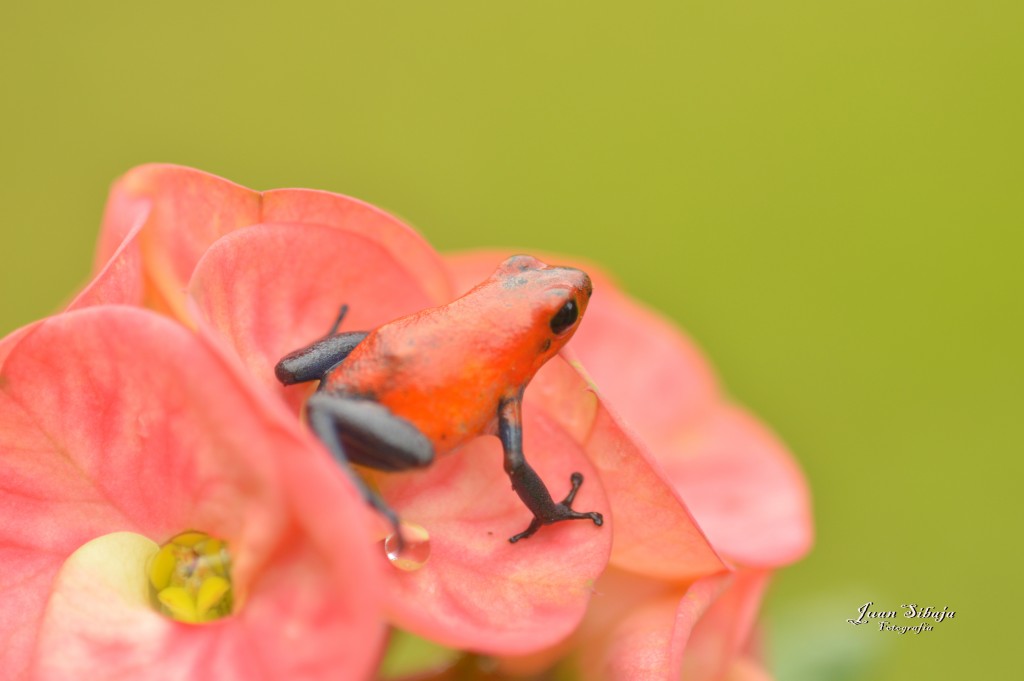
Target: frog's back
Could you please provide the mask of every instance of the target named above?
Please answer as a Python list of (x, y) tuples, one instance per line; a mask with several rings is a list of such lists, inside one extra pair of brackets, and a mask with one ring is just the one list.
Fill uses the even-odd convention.
[[(477, 434), (495, 433), (499, 403), (520, 395), (537, 370), (561, 348), (575, 329), (576, 314), (582, 315), (592, 290), (588, 276), (577, 269), (548, 267), (532, 257), (522, 256), (508, 260), (497, 272), (464, 296), (444, 306), (431, 308), (383, 325), (368, 335), (328, 377), (323, 389), (378, 402), (412, 423), (433, 443), (437, 453), (445, 452)], [(554, 318), (571, 301), (576, 307), (569, 331), (553, 331)]]
[(503, 385), (507, 381), (502, 363), (493, 361), (488, 341), (494, 331), (481, 335), (482, 329), (467, 328), (467, 323), (456, 323), (451, 305), (427, 310), (387, 324), (370, 333), (329, 377), (325, 389), (378, 402), (412, 423), (433, 442), (436, 452), (445, 452), (475, 435), (492, 432), (499, 402), (507, 391)]

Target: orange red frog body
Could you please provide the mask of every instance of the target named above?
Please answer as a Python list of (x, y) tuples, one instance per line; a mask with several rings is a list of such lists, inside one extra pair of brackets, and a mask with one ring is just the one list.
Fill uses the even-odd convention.
[[(556, 503), (522, 452), (521, 402), (525, 388), (539, 368), (565, 345), (577, 328), (593, 291), (588, 275), (575, 268), (548, 266), (530, 255), (508, 258), (490, 277), (457, 300), (395, 320), (372, 331), (338, 332), (346, 307), (326, 337), (281, 359), (274, 371), (284, 385), (320, 379), (320, 387), (306, 405), (310, 426), (340, 464), (351, 462), (381, 470), (394, 471), (425, 467), (439, 455), (480, 434), (495, 434), (502, 441), (505, 469), (515, 491), (534, 516), (527, 529), (509, 539), (512, 543), (535, 533), (541, 526), (570, 519), (589, 519), (599, 526), (604, 522), (600, 513), (575, 511), (570, 507), (583, 478), (579, 472), (571, 475), (571, 490), (564, 500)], [(352, 478), (369, 503), (398, 527), (397, 515), (353, 473)]]

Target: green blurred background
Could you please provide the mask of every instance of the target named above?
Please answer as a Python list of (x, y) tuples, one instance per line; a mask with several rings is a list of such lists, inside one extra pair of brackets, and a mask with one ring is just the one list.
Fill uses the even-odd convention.
[[(1019, 1), (711, 2), (326, 2), (280, 6), (245, 3), (3, 3), (0, 13), (0, 70), (1, 334), (56, 309), (86, 277), (108, 183), (131, 166), (154, 160), (193, 165), (255, 188), (306, 186), (344, 192), (377, 203), (410, 220), (440, 249), (508, 245), (582, 254), (605, 264), (632, 293), (658, 306), (685, 326), (712, 358), (730, 392), (761, 415), (789, 442), (811, 479), (819, 538), (812, 556), (779, 576), (767, 607), (773, 665), (782, 679), (1002, 678), (1019, 630), (1020, 584), (1022, 325), (1022, 18)], [(896, 608), (903, 602), (954, 608), (958, 616), (921, 635), (882, 633), (844, 622), (867, 600)]]

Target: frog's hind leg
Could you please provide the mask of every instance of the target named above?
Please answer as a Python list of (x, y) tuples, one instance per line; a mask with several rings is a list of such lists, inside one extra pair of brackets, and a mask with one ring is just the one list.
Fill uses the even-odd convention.
[[(326, 431), (328, 423), (334, 430), (334, 436), (339, 437), (347, 453), (346, 460), (357, 464), (384, 471), (399, 471), (429, 466), (434, 460), (433, 444), (409, 421), (396, 415), (383, 405), (374, 401), (330, 392), (319, 392), (311, 397), (307, 405), (310, 422), (317, 434), (326, 444), (322, 431)], [(322, 422), (319, 428), (314, 422), (314, 418)]]
[(365, 500), (391, 523), (402, 544), (398, 516), (377, 493), (370, 489), (363, 480), (348, 464), (353, 463), (384, 471), (400, 471), (428, 466), (434, 459), (433, 445), (412, 423), (395, 415), (384, 406), (376, 402), (328, 392), (319, 392), (311, 397), (307, 404), (308, 420), (313, 431), (350, 477)]

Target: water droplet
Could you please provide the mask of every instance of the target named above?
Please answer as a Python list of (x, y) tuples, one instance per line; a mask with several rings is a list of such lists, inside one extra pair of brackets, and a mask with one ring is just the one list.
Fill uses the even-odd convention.
[(208, 622), (231, 614), (233, 602), (230, 573), (230, 555), (224, 542), (198, 531), (187, 531), (170, 538), (149, 561), (147, 572), (150, 589), (150, 601), (155, 610), (175, 620), (193, 623)]
[(392, 565), (404, 571), (414, 571), (423, 567), (430, 555), (430, 539), (429, 534), (425, 528), (415, 523), (401, 521), (400, 530), (405, 543), (401, 547), (398, 533), (392, 533), (384, 540), (384, 549), (387, 556)]

